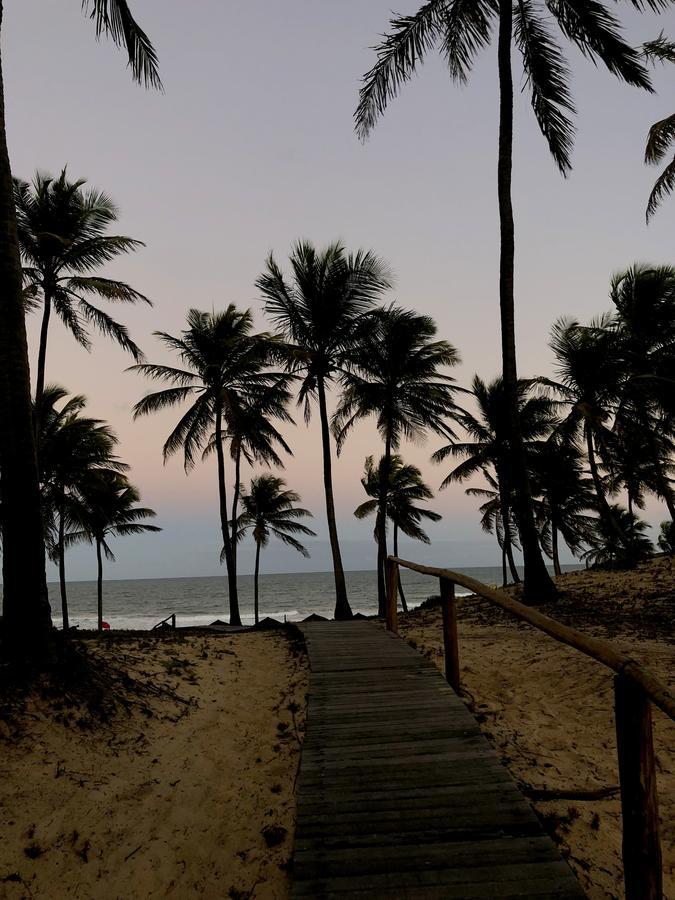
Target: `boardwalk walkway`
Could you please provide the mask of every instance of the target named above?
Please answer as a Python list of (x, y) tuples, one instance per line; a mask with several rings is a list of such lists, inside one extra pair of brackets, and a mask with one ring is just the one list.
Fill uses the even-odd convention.
[(300, 626), (307, 640), (311, 669), (307, 732), (301, 759), (294, 861), (293, 898), (453, 898), (495, 898), (580, 898), (585, 896), (553, 843), (543, 832), (530, 807), (481, 733), (473, 718), (431, 663), (400, 639), (368, 621), (307, 623)]

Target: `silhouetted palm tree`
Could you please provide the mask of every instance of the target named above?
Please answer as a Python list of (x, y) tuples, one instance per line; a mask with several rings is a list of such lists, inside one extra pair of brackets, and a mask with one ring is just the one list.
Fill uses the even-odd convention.
[(68, 181), (65, 168), (57, 179), (37, 172), (32, 185), (18, 179), (14, 180), (18, 235), (24, 266), (25, 295), (30, 309), (42, 306), (42, 318), (36, 372), (35, 404), (39, 411), (44, 385), (48, 335), (52, 309), (76, 341), (86, 348), (90, 348), (89, 325), (93, 325), (105, 335), (112, 338), (138, 361), (142, 358), (141, 351), (131, 339), (126, 328), (89, 301), (88, 297), (97, 297), (112, 302), (144, 302), (151, 305), (149, 299), (124, 282), (103, 277), (96, 272), (105, 264), (144, 245), (139, 241), (123, 236), (106, 234), (108, 228), (117, 221), (118, 211), (110, 198), (97, 190), (83, 190), (84, 180)]
[(38, 438), (41, 449), (40, 458), (40, 477), (45, 528), (50, 556), (58, 565), (61, 599), (63, 631), (67, 633), (69, 624), (65, 570), (65, 537), (68, 530), (74, 526), (80, 500), (79, 487), (93, 471), (102, 467), (120, 472), (126, 471), (128, 467), (113, 455), (118, 440), (108, 425), (102, 421), (81, 415), (86, 403), (84, 396), (75, 395), (70, 397), (64, 388), (49, 384), (43, 392), (40, 410), (36, 410), (36, 420), (40, 426)]
[(384, 453), (381, 460), (380, 491), (376, 532), (378, 536), (378, 603), (380, 616), (386, 614), (386, 587), (385, 583), (387, 495), (391, 454), (400, 447), (402, 440), (421, 440), (429, 431), (452, 436), (448, 421), (455, 409), (454, 396), (456, 390), (453, 379), (441, 370), (459, 363), (458, 353), (447, 341), (435, 340), (437, 329), (433, 318), (391, 306), (380, 310), (370, 318), (363, 330), (362, 338), (345, 357), (345, 369), (340, 378), (342, 393), (333, 420), (333, 427), (339, 452), (349, 432), (358, 421), (373, 416), (384, 445)]
[(562, 318), (553, 325), (550, 345), (555, 355), (557, 380), (537, 379), (542, 383), (552, 388), (570, 409), (561, 428), (562, 436), (571, 440), (581, 437), (585, 446), (592, 478), (597, 496), (599, 513), (619, 541), (625, 539), (619, 518), (615, 517), (606, 496), (606, 488), (599, 470), (597, 452), (606, 463), (610, 461), (616, 440), (611, 428), (612, 415), (619, 396), (622, 364), (617, 349), (617, 342), (611, 328), (612, 318), (606, 315), (599, 318), (586, 327), (573, 320)]
[[(454, 482), (462, 482), (477, 474), (482, 474), (490, 486), (499, 492), (501, 525), (504, 534), (503, 545), (514, 581), (520, 580), (512, 552), (514, 537), (512, 532), (515, 485), (512, 480), (513, 470), (511, 464), (512, 445), (509, 421), (510, 417), (502, 377), (486, 383), (477, 375), (473, 378), (471, 393), (477, 408), (476, 415), (464, 409), (457, 415), (457, 419), (472, 440), (466, 441), (454, 440), (434, 453), (431, 459), (438, 464), (448, 458), (466, 458), (443, 479), (441, 490)], [(555, 405), (550, 399), (532, 392), (533, 382), (520, 379), (518, 385), (519, 430), (529, 458), (532, 445), (547, 438), (556, 422)]]
[(513, 548), (521, 549), (518, 539), (517, 524), (509, 507), (508, 514), (508, 520), (504, 521), (502, 505), (499, 489), (496, 479), (488, 471), (484, 471), (483, 475), (489, 486), (488, 488), (467, 488), (464, 493), (468, 496), (474, 496), (484, 500), (478, 508), (481, 518), (481, 527), (484, 532), (495, 535), (501, 554), (502, 576), (502, 586), (506, 587), (508, 583), (508, 576), (507, 563), (510, 570), (512, 578), (515, 584), (520, 582), (520, 577), (513, 556)]
[(156, 517), (154, 510), (136, 505), (140, 499), (139, 491), (128, 482), (125, 476), (117, 471), (108, 469), (98, 469), (88, 473), (79, 486), (80, 497), (77, 512), (72, 515), (78, 526), (66, 536), (66, 546), (85, 541), (95, 544), (97, 560), (97, 601), (98, 631), (103, 629), (103, 596), (102, 592), (103, 570), (103, 554), (109, 561), (116, 561), (108, 542), (111, 537), (120, 537), (161, 531), (161, 527), (145, 524), (144, 519)]
[(336, 594), (335, 617), (341, 619), (351, 618), (337, 530), (334, 504), (329, 420), (326, 393), (341, 368), (345, 353), (352, 348), (359, 337), (359, 327), (377, 299), (390, 287), (390, 277), (384, 265), (372, 252), (360, 251), (348, 255), (341, 243), (334, 243), (319, 252), (309, 241), (300, 241), (293, 247), (290, 258), (293, 279), (288, 281), (272, 255), (268, 258), (266, 269), (256, 283), (264, 298), (266, 313), (281, 332), (289, 347), (289, 366), (292, 371), (303, 374), (297, 403), (304, 405), (305, 421), (310, 421), (312, 399), (317, 401), (320, 416), (323, 462), (323, 474), (327, 521), (332, 555)]
[(530, 458), (530, 464), (537, 522), (543, 547), (552, 560), (556, 577), (562, 574), (559, 556), (559, 537), (563, 539), (573, 554), (579, 556), (584, 545), (597, 528), (597, 517), (588, 514), (597, 507), (592, 481), (584, 476), (584, 458), (578, 447), (570, 441), (559, 441), (555, 436), (539, 446)]
[(297, 540), (296, 535), (315, 536), (316, 533), (296, 520), (312, 516), (312, 512), (294, 505), (300, 501), (299, 494), (285, 488), (285, 482), (280, 478), (267, 473), (252, 479), (249, 492), (241, 497), (243, 511), (238, 521), (239, 538), (251, 529), (256, 545), (256, 551), (254, 577), (254, 616), (255, 624), (259, 623), (259, 577), (261, 549), (269, 543), (270, 534), (306, 557), (310, 555), (306, 548)]
[(646, 534), (648, 524), (617, 504), (611, 504), (612, 518), (618, 522), (624, 539), (619, 540), (615, 530), (608, 525), (608, 519), (599, 518), (594, 532), (588, 536), (589, 549), (583, 553), (583, 558), (595, 566), (606, 567), (630, 567), (649, 556), (653, 551), (653, 546)]
[[(435, 522), (440, 521), (442, 516), (436, 512), (417, 505), (433, 498), (433, 493), (423, 480), (420, 469), (411, 464), (405, 464), (399, 454), (393, 454), (390, 461), (388, 483), (385, 487), (387, 503), (387, 517), (393, 524), (393, 556), (399, 556), (398, 538), (400, 532), (413, 539), (429, 544), (430, 540), (421, 526), (423, 520)], [(372, 499), (360, 504), (354, 512), (355, 518), (362, 519), (369, 515), (378, 513), (381, 493), (380, 477), (387, 468), (382, 461), (375, 467), (373, 456), (368, 456), (365, 461), (364, 472), (361, 482), (365, 491)], [(408, 610), (399, 570), (398, 583), (399, 593), (404, 613)], [(375, 534), (376, 542), (378, 536), (376, 527)]]
[(163, 332), (155, 333), (163, 344), (178, 355), (184, 368), (176, 368), (159, 364), (141, 364), (131, 368), (154, 380), (168, 382), (172, 387), (147, 395), (134, 406), (134, 418), (193, 401), (164, 443), (163, 452), (165, 460), (174, 453), (183, 451), (185, 472), (194, 466), (197, 453), (212, 444), (216, 454), (220, 521), (224, 555), (228, 573), (230, 624), (241, 625), (232, 537), (229, 520), (225, 466), (224, 442), (226, 435), (232, 434), (232, 424), (237, 422), (241, 411), (257, 397), (263, 397), (282, 376), (269, 370), (270, 350), (270, 336), (252, 334), (253, 322), (250, 310), (240, 311), (232, 304), (225, 311), (209, 313), (191, 309), (187, 316), (187, 327), (179, 339)]
[[(623, 40), (619, 24), (605, 3), (568, 0), (547, 3), (545, 7), (534, 0), (479, 0), (427, 0), (415, 14), (392, 19), (389, 32), (376, 48), (377, 61), (365, 77), (356, 114), (356, 131), (365, 138), (406, 81), (410, 80), (429, 53), (439, 47), (454, 81), (464, 84), (479, 52), (488, 46), (496, 29), (499, 94), (498, 192), (501, 239), (500, 262), (500, 301), (503, 374), (511, 442), (510, 469), (525, 561), (525, 598), (546, 599), (556, 592), (543, 561), (534, 520), (522, 437), (518, 434), (518, 398), (514, 316), (514, 223), (511, 193), (514, 112), (512, 58), (513, 46), (519, 51), (534, 113), (554, 160), (563, 175), (571, 169), (574, 107), (569, 87), (569, 67), (550, 26), (555, 21), (564, 36), (594, 62), (602, 61), (611, 73), (633, 85), (651, 90), (650, 78), (637, 50)], [(632, 0), (633, 7), (659, 9), (663, 4), (656, 0), (645, 4)]]
[[(627, 474), (639, 462), (646, 477), (644, 485), (666, 503), (671, 517), (675, 522), (675, 497), (670, 480), (673, 431), (668, 426), (675, 408), (672, 397), (675, 380), (675, 267), (637, 265), (612, 277), (610, 296), (616, 310), (610, 326), (615, 342), (612, 352), (621, 360), (619, 400), (617, 404), (614, 429), (618, 439), (615, 454), (621, 457), (622, 467)], [(630, 452), (622, 452), (621, 444), (632, 447)]]
[[(45, 555), (38, 472), (32, 416), (32, 404), (24, 312), (20, 250), (18, 241), (12, 177), (7, 147), (2, 67), (0, 58), (0, 285), (0, 416), (0, 454), (2, 458), (3, 554), (3, 649), (19, 657), (43, 660), (51, 651), (51, 619), (46, 584)], [(133, 78), (148, 85), (160, 87), (155, 51), (147, 36), (134, 20), (127, 0), (84, 0), (83, 9), (94, 19), (97, 35), (105, 34), (127, 51)], [(0, 0), (0, 27), (4, 3)]]

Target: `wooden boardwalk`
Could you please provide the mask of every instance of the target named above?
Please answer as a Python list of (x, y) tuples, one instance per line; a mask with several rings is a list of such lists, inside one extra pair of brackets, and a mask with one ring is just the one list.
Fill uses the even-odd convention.
[(544, 834), (531, 808), (479, 730), (468, 710), (429, 661), (399, 638), (370, 622), (306, 623), (300, 626), (307, 640), (311, 670), (307, 730), (302, 752), (298, 789), (298, 814), (294, 858), (293, 898), (461, 898), (467, 900), (482, 898), (581, 898), (585, 896), (551, 839)]

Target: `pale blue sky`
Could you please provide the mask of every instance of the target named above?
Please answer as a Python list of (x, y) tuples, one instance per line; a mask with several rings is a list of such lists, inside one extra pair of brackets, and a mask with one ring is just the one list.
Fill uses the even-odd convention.
[[(6, 0), (3, 45), (9, 144), (14, 174), (29, 178), (37, 167), (55, 171), (68, 162), (69, 172), (112, 194), (122, 212), (119, 231), (144, 240), (148, 247), (111, 270), (154, 298), (155, 309), (119, 310), (150, 359), (163, 358), (151, 331), (180, 331), (188, 306), (209, 308), (231, 302), (252, 307), (263, 327), (254, 282), (271, 248), (283, 261), (293, 240), (305, 236), (320, 244), (340, 236), (349, 247), (371, 247), (389, 262), (397, 277), (391, 299), (434, 315), (442, 335), (458, 347), (464, 361), (454, 374), (465, 384), (476, 371), (488, 379), (499, 370), (499, 334), (497, 314), (496, 97), (494, 48), (483, 56), (467, 89), (455, 88), (438, 59), (431, 61), (394, 104), (365, 147), (353, 135), (352, 118), (360, 76), (374, 61), (370, 46), (386, 27), (393, 0), (284, 0), (191, 0), (135, 0), (132, 7), (159, 50), (165, 94), (147, 93), (132, 84), (121, 54), (105, 43), (98, 45), (77, 0)], [(648, 229), (644, 222), (644, 204), (655, 173), (642, 164), (645, 134), (652, 121), (672, 112), (672, 71), (658, 71), (656, 98), (626, 87), (572, 53), (579, 128), (572, 177), (563, 181), (550, 160), (524, 97), (517, 100), (514, 195), (517, 224), (517, 300), (521, 373), (549, 373), (552, 360), (545, 341), (552, 321), (562, 313), (585, 318), (606, 308), (610, 273), (635, 261), (675, 262), (675, 201), (666, 204)], [(213, 467), (209, 462), (186, 479), (177, 460), (163, 469), (159, 450), (175, 414), (133, 424), (128, 411), (147, 386), (122, 370), (131, 360), (99, 338), (89, 356), (55, 327), (49, 349), (48, 378), (89, 396), (91, 413), (112, 421), (145, 501), (158, 511), (163, 534), (120, 545), (119, 561), (110, 576), (192, 575), (197, 558), (203, 575), (217, 572), (218, 541)], [(358, 479), (365, 455), (379, 449), (373, 425), (360, 427), (336, 466), (338, 513), (345, 538), (369, 541), (371, 525), (354, 521), (352, 511), (362, 498)], [(286, 478), (316, 515), (315, 529), (325, 538), (318, 433), (300, 423), (289, 435), (297, 456), (287, 465)], [(433, 504), (445, 517), (433, 535), (452, 542), (449, 563), (459, 566), (482, 539), (473, 502), (455, 487), (440, 494)], [(675, 15), (638, 17), (624, 4), (611, 5), (625, 14), (635, 41), (652, 37), (663, 27), (675, 36)], [(403, 451), (437, 488), (445, 472), (427, 463), (436, 439)], [(73, 577), (87, 577), (95, 571), (90, 554), (77, 551), (70, 567)], [(289, 551), (277, 564), (292, 570), (309, 566)], [(414, 12), (418, 0), (399, 0), (396, 12)], [(482, 560), (490, 565), (496, 558), (488, 541)]]

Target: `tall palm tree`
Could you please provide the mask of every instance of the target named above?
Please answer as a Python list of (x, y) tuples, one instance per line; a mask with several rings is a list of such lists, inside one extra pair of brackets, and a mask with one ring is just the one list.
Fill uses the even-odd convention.
[(430, 431), (452, 436), (448, 421), (455, 409), (454, 396), (456, 390), (453, 379), (441, 370), (459, 363), (459, 356), (454, 347), (444, 340), (435, 340), (437, 329), (433, 318), (391, 305), (378, 311), (364, 327), (362, 338), (346, 356), (345, 369), (341, 376), (342, 393), (333, 420), (333, 426), (339, 453), (349, 432), (358, 421), (373, 416), (384, 445), (384, 453), (381, 460), (380, 491), (376, 529), (378, 537), (378, 603), (380, 615), (386, 615), (385, 563), (387, 556), (386, 526), (387, 512), (387, 493), (392, 451), (399, 448), (403, 439), (420, 440)]
[(305, 421), (309, 423), (312, 399), (319, 407), (323, 461), (323, 475), (327, 522), (332, 555), (336, 597), (335, 619), (346, 619), (351, 617), (337, 529), (333, 491), (332, 462), (327, 391), (341, 370), (345, 353), (353, 347), (360, 334), (359, 328), (365, 316), (372, 311), (373, 305), (391, 285), (390, 275), (381, 261), (370, 250), (348, 254), (338, 241), (319, 251), (309, 241), (299, 241), (292, 249), (290, 259), (293, 279), (287, 280), (272, 254), (268, 259), (265, 271), (255, 283), (265, 299), (265, 310), (288, 344), (290, 369), (302, 376), (297, 403), (304, 406)]
[[(0, 416), (0, 458), (2, 462), (3, 552), (3, 649), (17, 656), (42, 661), (52, 652), (50, 611), (46, 582), (45, 557), (38, 470), (33, 426), (30, 375), (24, 313), (24, 300), (12, 176), (7, 146), (2, 63), (0, 55), (0, 285)], [(126, 49), (133, 78), (147, 86), (160, 87), (156, 54), (149, 39), (134, 19), (127, 0), (84, 0), (82, 9), (94, 19), (97, 35), (105, 34)], [(0, 0), (0, 34), (2, 29), (3, 0)]]
[(312, 516), (311, 512), (295, 505), (301, 499), (296, 492), (286, 489), (284, 480), (271, 474), (264, 474), (252, 478), (249, 492), (242, 496), (243, 511), (238, 521), (238, 536), (242, 538), (246, 531), (251, 530), (256, 546), (254, 578), (254, 616), (255, 624), (259, 623), (259, 578), (261, 549), (268, 545), (270, 534), (306, 557), (310, 555), (306, 548), (297, 540), (296, 535), (315, 536), (315, 532), (296, 520)]
[(58, 178), (37, 172), (32, 185), (16, 178), (14, 182), (18, 235), (24, 266), (24, 281), (28, 307), (33, 309), (42, 305), (42, 318), (36, 372), (35, 404), (39, 411), (44, 387), (47, 348), (50, 319), (53, 310), (78, 343), (89, 350), (91, 344), (87, 326), (91, 324), (113, 339), (139, 362), (142, 352), (131, 339), (126, 328), (88, 300), (89, 295), (113, 302), (143, 302), (152, 305), (149, 299), (124, 282), (103, 277), (97, 273), (103, 264), (143, 246), (142, 242), (123, 236), (106, 234), (108, 228), (117, 221), (118, 211), (111, 199), (95, 189), (83, 190), (86, 180), (68, 181), (65, 167)]
[(211, 440), (216, 454), (220, 521), (224, 555), (228, 575), (230, 624), (241, 625), (232, 537), (229, 518), (224, 445), (225, 436), (234, 432), (241, 411), (253, 398), (266, 396), (271, 387), (283, 376), (268, 369), (271, 342), (268, 335), (252, 334), (253, 322), (251, 310), (241, 311), (231, 304), (224, 312), (210, 313), (192, 309), (187, 314), (187, 328), (178, 339), (164, 332), (155, 333), (163, 344), (178, 355), (184, 368), (144, 363), (131, 368), (156, 381), (168, 382), (171, 387), (147, 395), (134, 406), (134, 418), (193, 401), (164, 443), (164, 460), (182, 449), (186, 473), (193, 469), (197, 454), (207, 448)]
[[(429, 544), (429, 537), (420, 525), (423, 520), (435, 522), (440, 521), (443, 516), (416, 504), (433, 499), (433, 492), (423, 481), (421, 471), (414, 465), (404, 463), (400, 455), (393, 454), (390, 461), (388, 483), (385, 487), (387, 500), (387, 517), (393, 524), (393, 554), (398, 557), (399, 551), (398, 539), (400, 532), (413, 539)], [(375, 467), (373, 456), (368, 456), (365, 461), (364, 472), (361, 482), (366, 493), (371, 499), (359, 505), (353, 513), (360, 520), (378, 511), (381, 493), (380, 476), (386, 469), (382, 462)], [(398, 581), (399, 594), (404, 612), (408, 610), (399, 570)]]
[(144, 520), (155, 517), (155, 510), (135, 505), (140, 501), (139, 491), (120, 472), (113, 469), (95, 469), (86, 475), (79, 487), (80, 500), (72, 517), (78, 527), (66, 535), (66, 545), (85, 541), (95, 544), (97, 560), (97, 601), (98, 631), (103, 631), (103, 556), (110, 561), (115, 561), (115, 556), (108, 542), (111, 537), (120, 537), (162, 531), (160, 527), (146, 524)]
[(102, 467), (120, 472), (126, 471), (128, 467), (114, 456), (117, 438), (108, 425), (101, 421), (81, 414), (87, 402), (83, 396), (77, 395), (69, 397), (65, 388), (49, 384), (43, 392), (40, 409), (36, 411), (36, 420), (40, 425), (38, 440), (41, 448), (40, 459), (40, 477), (45, 528), (50, 556), (58, 565), (62, 613), (63, 632), (68, 633), (69, 623), (65, 569), (65, 535), (74, 524), (80, 500), (79, 487), (92, 472)]
[[(521, 57), (525, 79), (537, 123), (562, 174), (571, 170), (574, 107), (569, 85), (569, 67), (550, 25), (555, 22), (564, 36), (594, 62), (601, 61), (612, 74), (639, 88), (651, 90), (651, 82), (638, 50), (624, 42), (619, 23), (606, 4), (597, 0), (547, 0), (545, 5), (530, 0), (427, 0), (414, 15), (395, 18), (390, 23), (390, 31), (376, 49), (377, 61), (365, 77), (356, 114), (356, 130), (365, 139), (389, 104), (434, 48), (440, 48), (454, 82), (465, 83), (478, 53), (489, 45), (496, 27), (499, 92), (499, 125), (497, 179), (501, 241), (499, 285), (504, 389), (508, 406), (511, 447), (510, 464), (525, 563), (524, 597), (546, 599), (556, 592), (543, 560), (534, 521), (523, 441), (519, 431), (514, 299), (515, 228), (511, 197), (514, 101), (512, 54), (514, 44)], [(670, 0), (630, 0), (635, 9), (662, 9)]]
[[(510, 414), (506, 401), (504, 383), (501, 376), (486, 384), (477, 374), (472, 381), (471, 394), (477, 409), (475, 414), (463, 409), (456, 417), (471, 440), (465, 441), (453, 440), (432, 455), (433, 461), (439, 463), (449, 458), (465, 458), (442, 481), (441, 490), (454, 482), (463, 482), (474, 475), (483, 474), (491, 488), (499, 492), (500, 526), (503, 530), (503, 545), (514, 581), (520, 581), (512, 550), (514, 544), (513, 521), (515, 487), (511, 463), (512, 447), (510, 427)], [(556, 421), (554, 403), (542, 395), (533, 393), (531, 381), (520, 379), (518, 385), (519, 431), (525, 444), (528, 461), (533, 445), (548, 437)], [(522, 535), (518, 532), (522, 544)]]

